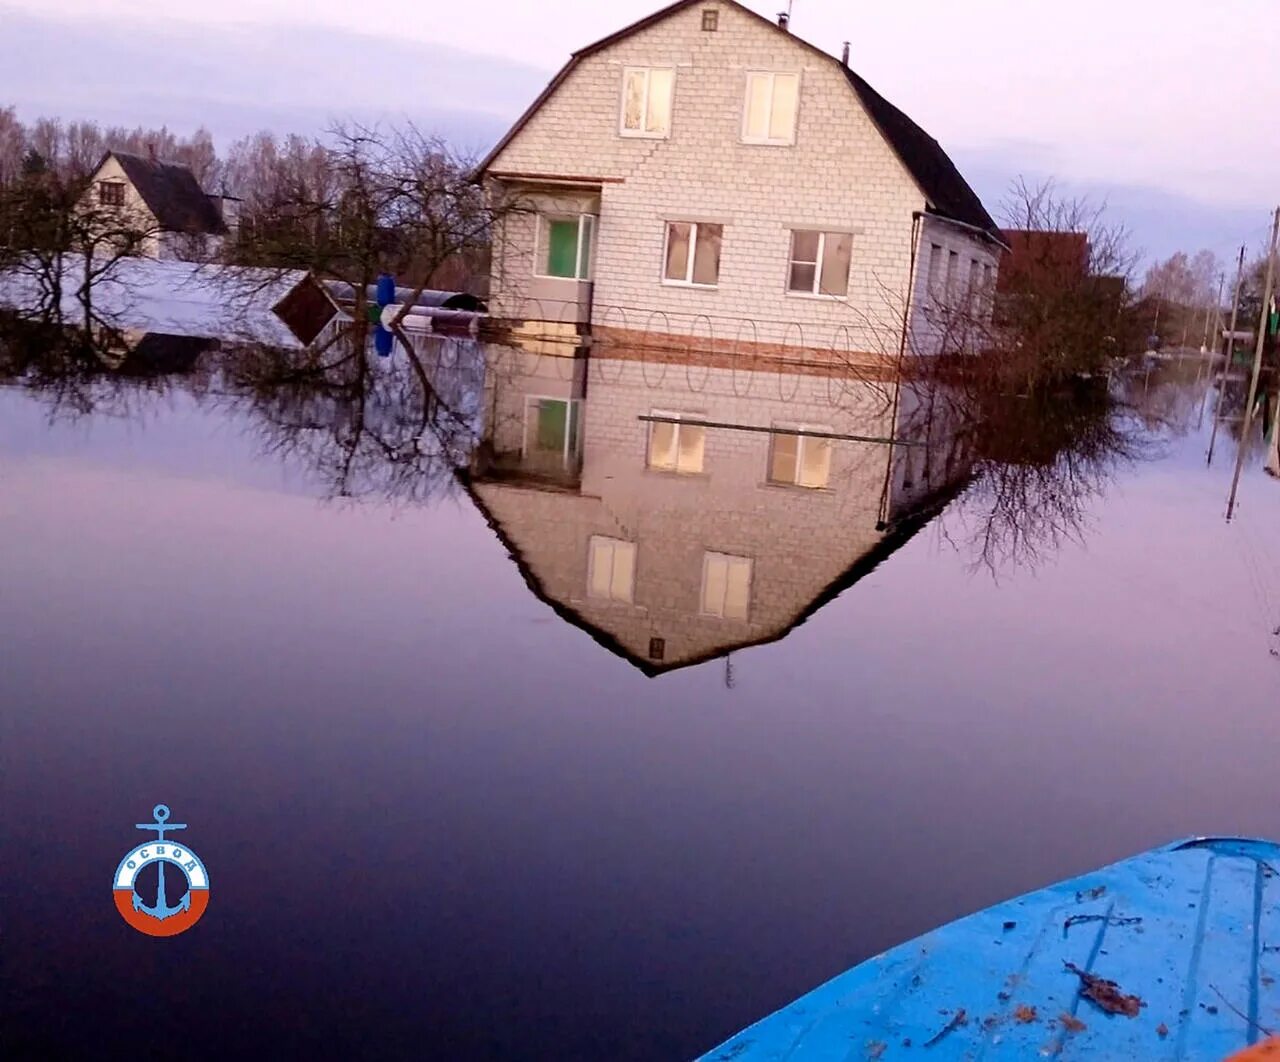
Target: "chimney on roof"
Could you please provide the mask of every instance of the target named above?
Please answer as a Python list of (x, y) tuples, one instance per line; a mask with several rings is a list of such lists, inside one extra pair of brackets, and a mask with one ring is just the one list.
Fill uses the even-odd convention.
[(847, 68), (849, 63), (851, 42), (845, 41), (843, 43), (842, 56), (841, 61), (843, 66)]
[(777, 17), (778, 19), (778, 24), (781, 29), (789, 32), (789, 28), (790, 16), (789, 12), (780, 12)]
[(156, 162), (158, 161), (157, 157), (156, 144), (154, 140), (150, 140), (147, 144), (148, 155), (151, 162)]

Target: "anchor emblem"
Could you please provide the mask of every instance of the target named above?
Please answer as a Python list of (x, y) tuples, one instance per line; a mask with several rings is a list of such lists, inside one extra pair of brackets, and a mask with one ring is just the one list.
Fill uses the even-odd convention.
[[(166, 903), (165, 882), (165, 860), (160, 860), (157, 865), (158, 881), (155, 906), (147, 906), (135, 890), (132, 894), (133, 909), (163, 920), (181, 912), (190, 910), (190, 891), (186, 892), (178, 905), (170, 906)], [(143, 830), (155, 830), (160, 841), (164, 841), (164, 835), (166, 831), (187, 829), (186, 824), (166, 824), (170, 816), (170, 810), (166, 805), (160, 804), (153, 809), (154, 822), (137, 824), (135, 828)]]
[[(117, 907), (126, 922), (143, 933), (154, 936), (172, 936), (187, 930), (202, 916), (208, 904), (209, 892), (208, 875), (201, 860), (190, 850), (166, 840), (165, 833), (187, 829), (186, 823), (169, 822), (171, 813), (168, 805), (158, 804), (153, 809), (153, 823), (137, 823), (134, 828), (156, 832), (157, 841), (138, 846), (124, 857), (117, 870), (113, 890)], [(156, 864), (158, 877), (155, 904), (147, 905), (136, 891), (136, 879), (142, 868), (152, 863)], [(166, 864), (172, 864), (186, 877), (188, 889), (177, 904), (170, 905), (167, 900), (165, 874)]]

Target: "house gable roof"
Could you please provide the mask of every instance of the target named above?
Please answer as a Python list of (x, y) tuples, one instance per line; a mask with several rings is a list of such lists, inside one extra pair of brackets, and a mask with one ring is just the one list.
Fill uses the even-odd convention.
[(165, 231), (222, 235), (228, 231), (210, 197), (201, 189), (192, 171), (186, 166), (151, 159), (125, 152), (109, 151), (98, 168), (110, 158), (114, 158), (156, 219), (160, 228)]
[[(890, 103), (857, 74), (833, 56), (798, 37), (735, 0), (722, 0), (803, 48), (840, 68), (869, 116), (926, 198), (930, 213), (975, 229), (1001, 243), (1000, 229), (940, 144), (902, 111)], [(581, 61), (703, 0), (678, 0), (672, 4), (574, 53), (541, 93), (476, 168), (476, 175), (482, 175), (568, 77)]]

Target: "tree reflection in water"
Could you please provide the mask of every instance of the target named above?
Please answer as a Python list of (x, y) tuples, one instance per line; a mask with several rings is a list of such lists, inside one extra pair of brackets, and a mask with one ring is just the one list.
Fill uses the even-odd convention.
[[(319, 476), (327, 496), (346, 499), (375, 498), (413, 506), (455, 491), (479, 462), (492, 473), (498, 468), (484, 424), (493, 400), (494, 349), (465, 338), (418, 337), (402, 342), (389, 360), (372, 353), (366, 328), (355, 327), (318, 346), (289, 351), (206, 339), (100, 328), (90, 331), (6, 315), (0, 319), (0, 379), (38, 394), (54, 416), (143, 417), (176, 389), (248, 422), (264, 453)], [(1128, 369), (1110, 379), (1094, 378), (1028, 397), (995, 395), (953, 386), (933, 389), (915, 405), (930, 409), (930, 427), (900, 425), (900, 432), (932, 440), (933, 419), (946, 422), (946, 461), (961, 453), (973, 482), (942, 519), (941, 534), (992, 574), (1040, 564), (1066, 543), (1085, 540), (1096, 502), (1121, 468), (1160, 456), (1170, 436), (1192, 430), (1214, 406), (1210, 367), (1191, 359)], [(1275, 383), (1271, 380), (1256, 436), (1245, 443), (1260, 462), (1269, 456), (1276, 413)], [(1229, 380), (1223, 403), (1225, 433), (1239, 445), (1239, 386)]]

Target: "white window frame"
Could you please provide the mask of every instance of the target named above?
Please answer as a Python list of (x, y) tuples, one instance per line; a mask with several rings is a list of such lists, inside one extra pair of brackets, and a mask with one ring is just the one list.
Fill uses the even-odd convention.
[[(754, 580), (754, 558), (722, 553), (718, 551), (705, 550), (703, 560), (702, 575), (699, 592), (699, 614), (706, 617), (711, 617), (732, 622), (749, 622), (751, 611), (751, 599)], [(724, 609), (725, 602), (721, 600), (719, 612), (707, 608), (706, 594), (707, 590), (707, 576), (709, 564), (713, 559), (722, 559), (728, 561), (746, 562), (748, 569), (746, 596), (746, 611), (744, 616), (726, 616)], [(728, 583), (726, 579), (726, 597)]]
[[(745, 144), (776, 146), (793, 146), (796, 142), (798, 129), (800, 104), (803, 90), (803, 78), (799, 71), (786, 71), (748, 70), (746, 74), (741, 127), (741, 142)], [(748, 133), (751, 96), (751, 82), (753, 77), (769, 77), (769, 112), (765, 125), (766, 130), (771, 127), (775, 97), (774, 87), (778, 76), (796, 77), (796, 106), (789, 138), (772, 138), (767, 134), (763, 137), (753, 137)]]
[[(803, 464), (805, 443), (813, 439), (813, 435), (805, 433), (822, 433), (824, 437), (834, 434), (832, 426), (800, 423), (774, 423), (771, 427), (771, 433), (766, 480), (770, 485), (814, 491), (830, 490), (830, 459), (829, 457), (827, 482), (819, 486), (810, 486), (800, 482), (799, 472)], [(780, 434), (795, 436), (798, 442), (792, 481), (773, 479), (774, 447), (775, 437)], [(834, 451), (834, 439), (823, 437), (818, 440), (826, 444)]]
[(566, 404), (566, 430), (562, 458), (567, 469), (577, 457), (582, 435), (581, 428), (581, 400), (562, 396), (529, 394), (525, 396), (524, 411), (521, 438), (521, 460), (528, 458), (528, 447), (530, 412), (533, 404), (548, 401)]
[[(587, 576), (587, 598), (596, 601), (605, 601), (624, 604), (634, 604), (637, 558), (637, 546), (634, 542), (603, 535), (591, 535), (588, 541)], [(629, 583), (630, 594), (624, 598), (616, 596), (611, 592), (607, 594), (594, 593), (596, 542), (608, 543), (610, 550), (610, 575), (609, 584), (612, 589), (613, 576), (617, 561), (618, 546), (629, 547), (631, 556), (631, 567)]]
[[(677, 71), (675, 67), (665, 66), (625, 66), (623, 70), (618, 125), (619, 135), (623, 137), (660, 140), (669, 139), (674, 125), (674, 111)], [(652, 71), (670, 72), (671, 76), (671, 98), (669, 102), (669, 122), (666, 132), (652, 132), (646, 130), (649, 105), (649, 88)], [(626, 127), (626, 111), (627, 87), (631, 74), (644, 73), (644, 83), (643, 106), (639, 130), (633, 130)]]
[[(598, 215), (584, 212), (576, 214), (570, 211), (558, 213), (548, 211), (537, 213), (536, 218), (534, 248), (533, 274), (536, 278), (541, 279), (575, 282), (588, 281), (592, 279), (598, 224)], [(544, 221), (559, 221), (570, 220), (576, 217), (578, 221), (577, 245), (575, 259), (576, 273), (571, 277), (564, 277), (539, 271), (541, 265), (542, 231)], [(586, 262), (583, 260), (584, 230), (589, 227), (591, 232), (591, 238), (587, 248)]]
[[(717, 278), (714, 284), (697, 283), (692, 280), (696, 260), (698, 229), (703, 225), (715, 225), (721, 228), (721, 251), (723, 255), (724, 239), (724, 225), (719, 222), (700, 222), (677, 219), (664, 221), (664, 237), (660, 270), (660, 279), (663, 284), (669, 286), (694, 288), (702, 290), (716, 290), (719, 286), (719, 264), (717, 268)], [(690, 245), (684, 280), (669, 279), (666, 274), (671, 228), (675, 224), (690, 225)]]
[[(647, 470), (666, 475), (697, 476), (705, 474), (705, 457), (706, 427), (705, 414), (655, 409), (650, 409), (650, 418), (662, 418), (662, 422), (673, 421), (675, 430), (674, 448), (676, 456), (676, 462), (674, 467), (655, 466), (652, 462), (652, 433), (657, 421), (651, 419), (648, 423), (649, 428), (645, 442), (645, 466)], [(687, 420), (689, 427), (701, 428), (704, 432), (702, 467), (696, 470), (688, 471), (679, 469), (679, 436), (680, 428)]]
[[(790, 296), (804, 298), (815, 298), (836, 301), (847, 301), (853, 260), (853, 245), (855, 234), (847, 231), (807, 229), (794, 229), (790, 229), (790, 243), (785, 282), (785, 293)], [(822, 290), (823, 270), (825, 254), (825, 239), (829, 235), (850, 237), (850, 257), (848, 271), (845, 278), (845, 294), (828, 293)], [(795, 257), (795, 238), (798, 233), (815, 233), (819, 236), (815, 274), (814, 288), (811, 292), (791, 288), (792, 267), (798, 261)]]

